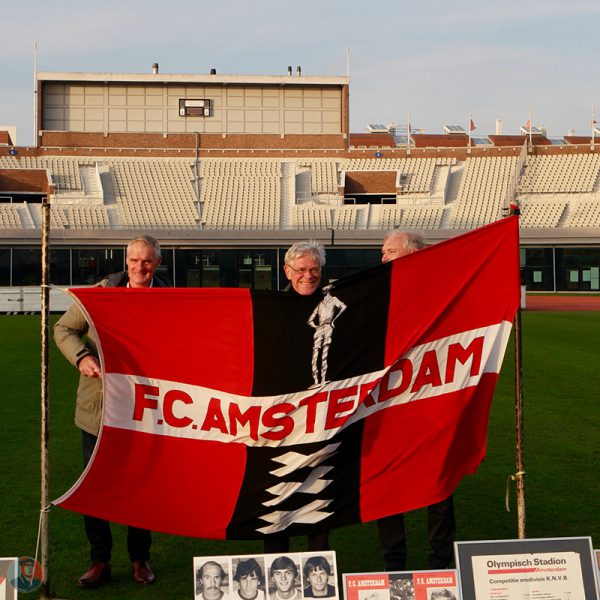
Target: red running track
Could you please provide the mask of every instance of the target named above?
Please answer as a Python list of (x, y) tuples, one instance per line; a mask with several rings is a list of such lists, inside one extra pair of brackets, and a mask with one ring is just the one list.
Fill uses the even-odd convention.
[(528, 294), (526, 298), (526, 310), (531, 311), (600, 311), (600, 296), (582, 296), (536, 295)]

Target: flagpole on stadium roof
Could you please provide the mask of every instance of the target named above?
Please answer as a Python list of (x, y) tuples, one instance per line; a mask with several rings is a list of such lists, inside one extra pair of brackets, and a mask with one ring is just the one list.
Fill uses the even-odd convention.
[(49, 342), (48, 338), (49, 330), (49, 236), (50, 212), (49, 191), (42, 202), (41, 273), (41, 491), (39, 528), (40, 560), (43, 578), (40, 597), (45, 599), (50, 597), (50, 592), (48, 571), (49, 559), (49, 514), (48, 510), (49, 502), (49, 380), (48, 376), (49, 354)]
[(348, 46), (346, 49), (346, 77), (350, 77), (350, 49)]
[(468, 115), (468, 120), (467, 124), (468, 132), (468, 147), (467, 152), (470, 153), (471, 151), (471, 140), (472, 122), (472, 118), (471, 111), (469, 108)]
[(595, 109), (594, 105), (592, 105), (591, 118), (591, 150), (593, 151), (595, 147), (595, 127), (596, 123), (595, 116)]
[(38, 144), (37, 125), (38, 116), (37, 109), (38, 111), (37, 102), (37, 42), (34, 42), (33, 49), (33, 68), (34, 88), (33, 93), (34, 105), (33, 110), (33, 144), (36, 148)]

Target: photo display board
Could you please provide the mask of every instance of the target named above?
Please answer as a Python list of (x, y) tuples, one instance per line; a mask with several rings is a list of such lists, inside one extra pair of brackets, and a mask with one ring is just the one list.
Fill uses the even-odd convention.
[(15, 557), (2, 557), (0, 560), (0, 600), (16, 600), (18, 596), (18, 577), (22, 575), (18, 571), (18, 559)]
[(455, 552), (461, 597), (465, 600), (598, 600), (598, 583), (596, 577), (590, 537), (558, 538), (461, 542), (455, 543)]
[(321, 552), (293, 552), (277, 554), (194, 557), (193, 565), (194, 577), (194, 599), (199, 600), (302, 600), (306, 598), (324, 598), (339, 599), (337, 580), (337, 570), (335, 552), (331, 551)]
[(455, 570), (413, 571), (347, 574), (343, 574), (343, 584), (345, 600), (457, 600), (457, 574)]

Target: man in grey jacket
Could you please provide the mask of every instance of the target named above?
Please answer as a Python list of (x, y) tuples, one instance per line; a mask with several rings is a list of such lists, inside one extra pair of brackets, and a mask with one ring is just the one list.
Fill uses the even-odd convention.
[[(54, 339), (61, 352), (80, 372), (75, 415), (75, 423), (82, 431), (83, 438), (82, 443), (85, 468), (92, 455), (100, 428), (102, 409), (102, 393), (101, 372), (96, 343), (82, 312), (77, 304), (73, 304), (54, 325)], [(160, 245), (152, 236), (142, 235), (131, 240), (126, 249), (126, 272), (111, 274), (100, 282), (98, 286), (136, 288), (163, 287), (169, 285), (154, 274), (161, 261)], [(78, 585), (84, 588), (94, 588), (107, 582), (111, 576), (111, 565), (112, 535), (108, 521), (89, 516), (84, 516), (85, 529), (91, 548), (92, 567), (79, 578)], [(127, 540), (128, 550), (132, 564), (132, 575), (135, 582), (141, 585), (152, 584), (156, 578), (148, 563), (150, 554), (151, 536), (149, 531), (129, 526)]]

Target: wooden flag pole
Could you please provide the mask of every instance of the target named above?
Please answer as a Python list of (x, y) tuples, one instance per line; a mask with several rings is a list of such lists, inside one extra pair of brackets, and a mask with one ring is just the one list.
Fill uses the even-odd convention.
[(49, 514), (47, 510), (49, 499), (49, 382), (48, 378), (49, 354), (49, 345), (48, 341), (49, 327), (49, 243), (50, 205), (47, 195), (42, 201), (41, 275), (41, 481), (40, 550), (40, 561), (43, 573), (43, 579), (40, 598), (46, 599), (50, 597), (50, 591), (48, 571), (49, 561)]
[[(516, 472), (514, 476), (517, 490), (517, 523), (518, 539), (526, 539), (526, 519), (524, 481), (525, 470), (524, 465), (524, 434), (523, 401), (522, 356), (522, 313), (520, 304), (514, 319), (514, 354), (515, 376), (515, 433), (516, 455)], [(509, 214), (519, 216), (520, 212), (519, 202), (515, 200), (510, 205)]]
[(526, 519), (524, 485), (524, 438), (523, 415), (523, 392), (522, 369), (522, 331), (521, 308), (519, 307), (515, 316), (514, 325), (515, 367), (515, 407), (516, 461), (516, 472), (515, 476), (517, 491), (517, 514), (518, 538), (522, 539), (526, 538)]

